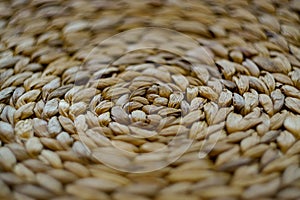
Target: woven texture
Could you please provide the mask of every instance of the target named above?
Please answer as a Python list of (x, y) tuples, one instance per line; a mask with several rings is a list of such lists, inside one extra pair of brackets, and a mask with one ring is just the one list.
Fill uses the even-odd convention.
[[(13, 0), (0, 2), (0, 191), (0, 199), (53, 199), (145, 200), (149, 199), (164, 200), (182, 200), (213, 199), (217, 200), (254, 199), (300, 199), (300, 170), (299, 165), (300, 139), (300, 1), (296, 0), (147, 0), (143, 1), (119, 0), (82, 1), (78, 0)], [(138, 30), (121, 35), (108, 39), (127, 30)], [(146, 27), (159, 27), (168, 29), (136, 29)]]

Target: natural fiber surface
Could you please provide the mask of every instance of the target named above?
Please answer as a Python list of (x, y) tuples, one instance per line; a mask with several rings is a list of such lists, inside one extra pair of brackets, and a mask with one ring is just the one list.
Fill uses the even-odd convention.
[[(167, 0), (125, 1), (97, 0), (93, 1), (73, 0), (13, 0), (0, 2), (0, 199), (82, 199), (145, 200), (150, 199), (165, 200), (224, 199), (228, 200), (243, 199), (300, 199), (300, 170), (299, 165), (300, 139), (300, 0)], [(140, 27), (162, 27), (190, 36), (185, 42), (182, 35), (163, 34), (159, 32), (129, 32), (99, 46), (100, 42), (118, 33)], [(138, 44), (144, 47), (154, 44), (158, 47), (127, 52)], [(181, 155), (181, 146), (193, 142)], [(191, 47), (191, 40), (196, 42), (197, 48)], [(176, 52), (163, 51), (163, 46)], [(140, 170), (146, 171), (142, 173), (133, 173)], [(190, 63), (199, 64), (196, 68)], [(162, 154), (159, 149), (166, 149)], [(146, 154), (155, 151), (159, 153)]]

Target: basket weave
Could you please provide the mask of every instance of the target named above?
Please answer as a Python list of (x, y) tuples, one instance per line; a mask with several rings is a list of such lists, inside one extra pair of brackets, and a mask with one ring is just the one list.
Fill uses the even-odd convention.
[[(122, 200), (133, 199), (182, 200), (213, 199), (217, 200), (254, 199), (300, 199), (300, 170), (299, 165), (300, 139), (300, 0), (278, 0), (254, 1), (229, 0), (167, 0), (127, 1), (39, 0), (0, 1), (0, 199), (105, 199)], [(191, 64), (175, 54), (157, 49), (145, 49), (129, 53), (122, 57), (123, 51), (138, 40), (142, 41), (143, 35), (128, 34), (98, 48), (98, 43), (120, 32), (141, 27), (159, 27), (177, 31), (191, 37), (199, 46), (198, 50), (185, 52), (188, 58), (202, 66), (198, 71), (191, 68)], [(157, 170), (151, 170), (163, 163), (165, 156), (176, 156), (177, 149), (169, 149), (166, 154), (136, 157), (131, 156), (170, 147), (169, 143), (176, 136), (182, 144), (193, 141), (180, 158)], [(180, 39), (161, 39), (160, 35), (152, 40), (177, 50), (188, 48), (189, 44)], [(147, 171), (143, 173), (130, 173), (140, 169), (126, 167), (131, 161)], [(113, 146), (123, 149), (126, 153), (116, 152)], [(111, 59), (115, 61), (105, 68)]]

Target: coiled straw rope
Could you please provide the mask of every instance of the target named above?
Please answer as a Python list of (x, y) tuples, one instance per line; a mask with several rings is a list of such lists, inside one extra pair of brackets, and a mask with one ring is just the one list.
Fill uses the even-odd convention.
[(208, 199), (221, 200), (250, 199), (300, 199), (300, 170), (299, 165), (300, 139), (300, 1), (296, 0), (202, 0), (151, 0), (141, 1), (119, 0), (114, 1), (104, 0), (14, 0), (0, 1), (0, 199), (50, 199), (57, 200), (74, 199), (125, 200), (132, 199), (181, 200)]

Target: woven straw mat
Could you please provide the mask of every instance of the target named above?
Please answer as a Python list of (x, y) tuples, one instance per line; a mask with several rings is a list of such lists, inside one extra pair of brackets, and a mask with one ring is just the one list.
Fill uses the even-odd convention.
[(30, 200), (35, 199), (70, 200), (90, 199), (109, 200), (173, 200), (300, 199), (300, 95), (300, 0), (146, 0), (142, 1), (112, 0), (18, 0), (4, 1), (0, 3), (0, 199)]

